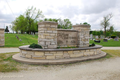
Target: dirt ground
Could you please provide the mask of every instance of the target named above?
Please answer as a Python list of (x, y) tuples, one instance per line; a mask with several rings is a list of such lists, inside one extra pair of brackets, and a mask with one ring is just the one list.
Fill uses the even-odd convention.
[(23, 67), (28, 69), (29, 70), (24, 70), (17, 72), (1, 73), (0, 74), (0, 80), (120, 80), (120, 57), (116, 57), (118, 58), (112, 58), (108, 59), (100, 60), (89, 61), (76, 63), (72, 64), (62, 65), (41, 65), (37, 66), (25, 65), (25, 63)]

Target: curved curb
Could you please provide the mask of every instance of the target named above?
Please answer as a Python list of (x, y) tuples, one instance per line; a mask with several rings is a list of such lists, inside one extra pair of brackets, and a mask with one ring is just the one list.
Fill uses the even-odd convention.
[(29, 45), (25, 45), (27, 46), (20, 46), (19, 49), (31, 51), (68, 51), (81, 50), (86, 50), (95, 49), (99, 48), (98, 49), (103, 47), (101, 45), (97, 45), (92, 47), (88, 47), (78, 48), (74, 48), (62, 49), (40, 49), (36, 48), (32, 49), (34, 48), (29, 48)]
[(12, 59), (18, 62), (29, 64), (40, 65), (41, 64), (45, 64), (43, 65), (48, 64), (65, 64), (78, 62), (82, 61), (91, 60), (98, 59), (106, 56), (106, 53), (105, 52), (101, 52), (101, 53), (93, 56), (89, 56), (76, 58), (67, 59), (63, 59), (49, 60), (37, 60), (24, 58), (20, 57), (20, 54), (19, 53), (12, 56)]

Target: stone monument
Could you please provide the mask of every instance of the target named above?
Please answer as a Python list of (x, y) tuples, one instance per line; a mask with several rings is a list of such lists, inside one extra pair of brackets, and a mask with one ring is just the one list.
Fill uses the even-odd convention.
[(4, 46), (5, 41), (4, 40), (4, 29), (2, 28), (0, 28), (0, 46)]

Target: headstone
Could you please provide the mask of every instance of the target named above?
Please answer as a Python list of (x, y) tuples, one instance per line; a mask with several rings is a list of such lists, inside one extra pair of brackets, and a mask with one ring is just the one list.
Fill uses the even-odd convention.
[(100, 40), (94, 40), (94, 42), (100, 43)]
[(105, 42), (108, 42), (108, 39), (106, 38), (102, 40)]
[(100, 37), (96, 36), (94, 37), (97, 39)]
[(93, 40), (93, 34), (90, 34), (90, 40)]
[(113, 40), (115, 41), (119, 41), (119, 37), (117, 37)]
[(104, 39), (104, 36), (102, 35), (100, 35), (100, 39)]

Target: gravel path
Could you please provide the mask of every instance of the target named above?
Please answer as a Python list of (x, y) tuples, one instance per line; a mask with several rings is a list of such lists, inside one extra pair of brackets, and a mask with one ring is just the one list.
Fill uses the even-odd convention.
[(30, 66), (26, 65), (26, 66), (28, 69), (28, 70), (17, 72), (4, 73), (0, 73), (0, 80), (120, 80), (120, 57), (116, 57), (118, 58), (114, 58), (108, 59), (100, 60), (84, 62), (77, 63), (73, 64), (63, 65), (50, 65), (47, 67), (46, 65), (46, 67), (41, 65), (39, 66)]

